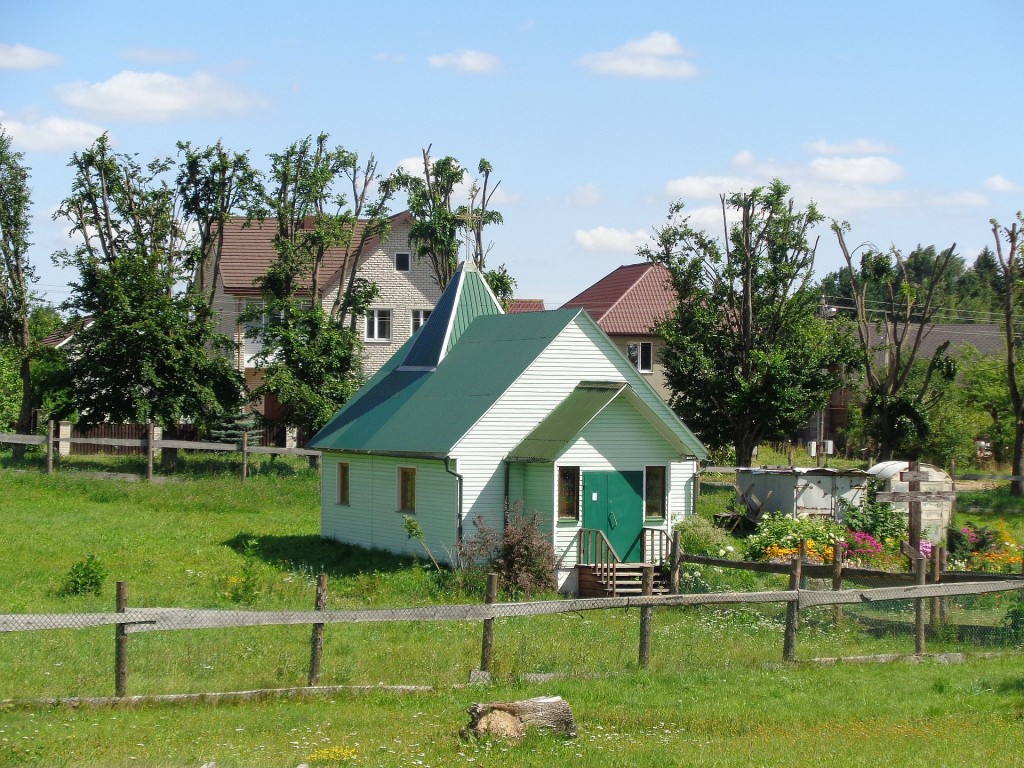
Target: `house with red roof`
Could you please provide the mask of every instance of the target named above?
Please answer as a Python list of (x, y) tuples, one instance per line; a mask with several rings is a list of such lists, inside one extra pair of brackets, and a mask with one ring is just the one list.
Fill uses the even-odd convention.
[(562, 308), (584, 309), (598, 324), (634, 365), (641, 374), (667, 402), (672, 393), (665, 383), (661, 354), (663, 343), (654, 330), (661, 322), (671, 317), (677, 302), (668, 272), (663, 266), (646, 263), (621, 266), (564, 304)]
[[(394, 354), (427, 319), (441, 294), (429, 264), (417, 258), (409, 242), (412, 217), (406, 210), (391, 217), (389, 235), (385, 238), (371, 238), (365, 245), (355, 268), (356, 276), (376, 282), (381, 292), (359, 325), (364, 346), (364, 374), (370, 377)], [(243, 217), (233, 217), (225, 225), (222, 257), (211, 274), (215, 284), (213, 307), (218, 316), (218, 331), (235, 341), (235, 365), (244, 375), (250, 388), (259, 384), (261, 373), (254, 366), (253, 358), (260, 351), (259, 342), (247, 335), (253, 324), (239, 320), (247, 308), (264, 303), (257, 283), (278, 257), (273, 245), (276, 223), (272, 220), (247, 222)], [(329, 309), (354, 266), (345, 264), (345, 249), (335, 248), (327, 251), (321, 274), (322, 303)], [(264, 413), (272, 418), (274, 403), (266, 403)], [(308, 281), (299, 289), (309, 291)], [(360, 237), (357, 229), (353, 239)]]

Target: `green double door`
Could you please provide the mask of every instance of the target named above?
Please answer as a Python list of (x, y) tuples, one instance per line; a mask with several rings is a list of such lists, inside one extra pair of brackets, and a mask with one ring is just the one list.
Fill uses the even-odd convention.
[(612, 546), (623, 562), (640, 562), (642, 557), (643, 499), (643, 471), (629, 472), (583, 472), (583, 527), (603, 531)]

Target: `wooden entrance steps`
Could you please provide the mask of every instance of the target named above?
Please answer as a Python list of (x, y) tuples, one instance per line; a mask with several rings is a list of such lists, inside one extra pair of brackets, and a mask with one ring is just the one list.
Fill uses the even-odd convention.
[[(615, 563), (614, 577), (609, 569), (586, 565), (577, 565), (578, 584), (577, 589), (578, 597), (612, 597), (638, 595), (642, 594), (642, 576), (645, 563)], [(666, 594), (668, 590), (667, 578), (662, 568), (653, 565), (654, 571), (653, 594)]]

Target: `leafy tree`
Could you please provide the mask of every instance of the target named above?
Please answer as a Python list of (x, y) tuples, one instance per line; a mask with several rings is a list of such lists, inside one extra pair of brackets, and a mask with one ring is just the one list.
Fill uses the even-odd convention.
[[(369, 240), (388, 236), (390, 224), (388, 206), (396, 188), (391, 178), (381, 178), (373, 155), (363, 164), (357, 154), (340, 147), (329, 148), (327, 133), (292, 143), (284, 152), (272, 155), (271, 188), (264, 192), (262, 216), (272, 216), (278, 225), (273, 244), (279, 256), (260, 281), (265, 306), (252, 308), (242, 319), (260, 320), (252, 333), (262, 344), (254, 362), (264, 370), (264, 380), (252, 393), (254, 399), (273, 394), (285, 411), (284, 423), (313, 431), (320, 428), (358, 387), (361, 376), (357, 323), (378, 294), (378, 286), (357, 276), (356, 267)], [(324, 296), (324, 266), (328, 252), (340, 253), (339, 286), (332, 300)], [(343, 186), (351, 190), (351, 199), (338, 189)]]
[[(1024, 294), (1022, 280), (1024, 239), (1024, 213), (1018, 212), (1016, 221), (1009, 227), (1001, 226), (995, 219), (991, 220), (992, 231), (996, 247), (995, 252), (998, 265), (999, 287), (1003, 313), (1003, 326), (1006, 343), (1006, 378), (1015, 427), (1012, 456), (1012, 473), (1017, 478), (1024, 472), (1024, 385), (1019, 377), (1018, 350), (1021, 340), (1021, 326), (1020, 307)], [(1024, 496), (1024, 481), (1014, 479), (1011, 483), (1011, 496)]]
[(721, 242), (691, 226), (680, 201), (670, 207), (668, 224), (656, 231), (656, 246), (640, 248), (640, 255), (667, 268), (679, 300), (674, 316), (658, 328), (666, 343), (664, 362), (674, 410), (712, 450), (733, 445), (739, 465), (750, 465), (754, 447), (764, 441), (782, 439), (805, 422), (844, 380), (845, 366), (854, 359), (842, 328), (818, 317), (818, 295), (810, 285), (815, 250), (808, 239), (808, 230), (823, 219), (813, 204), (796, 211), (787, 186), (775, 179), (769, 186), (721, 197), (723, 221), (732, 210), (738, 217)]
[[(986, 437), (991, 446), (994, 460), (1000, 464), (1011, 460), (1015, 435), (1015, 422), (1013, 405), (1007, 385), (1006, 361), (996, 357), (981, 356), (975, 350), (967, 352), (961, 362), (959, 375), (965, 404), (974, 411), (982, 413), (987, 417), (980, 423), (976, 434)], [(1023, 363), (1017, 361), (1017, 379), (1024, 377)]]
[(486, 259), (492, 245), (484, 242), (484, 227), (503, 223), (503, 216), (489, 206), (500, 182), (490, 186), (490, 177), (494, 167), (483, 157), (477, 165), (483, 182), (473, 180), (468, 193), (468, 204), (457, 205), (456, 198), (460, 186), (464, 183), (466, 171), (455, 158), (448, 156), (432, 161), (429, 145), (423, 152), (423, 174), (419, 177), (402, 172), (397, 181), (408, 191), (408, 208), (414, 219), (409, 238), (419, 258), (425, 259), (430, 265), (439, 288), (443, 290), (457, 270), (462, 241), (465, 237), (472, 258), (479, 272), (483, 274), (491, 289), (506, 308), (511, 301), (516, 283), (503, 264), (494, 270), (486, 270)]
[(942, 390), (937, 385), (936, 376), (950, 380), (956, 376), (956, 363), (947, 353), (949, 341), (938, 346), (922, 373), (915, 374), (920, 348), (932, 325), (938, 308), (937, 298), (948, 290), (948, 273), (955, 260), (954, 245), (938, 254), (932, 249), (916, 249), (914, 262), (910, 264), (894, 246), (886, 254), (869, 247), (861, 254), (859, 266), (845, 240), (849, 224), (833, 222), (832, 226), (845, 259), (855, 308), (858, 349), (865, 375), (864, 390), (864, 424), (866, 433), (875, 444), (881, 460), (891, 460), (899, 450), (914, 459), (930, 432), (927, 414), (941, 399)]
[[(31, 373), (32, 341), (29, 325), (31, 298), (30, 284), (34, 279), (33, 269), (28, 260), (31, 203), (28, 170), (23, 163), (23, 154), (13, 150), (11, 137), (0, 127), (0, 258), (0, 344), (9, 345), (12, 351), (6, 356), (15, 360), (21, 390), (16, 425), (17, 433), (27, 434), (31, 431), (32, 421), (33, 389)], [(24, 446), (15, 447), (15, 456), (23, 454)]]
[(134, 157), (112, 152), (105, 133), (91, 147), (71, 157), (74, 179), (71, 194), (62, 203), (55, 217), (67, 218), (82, 244), (54, 255), (57, 262), (74, 268), (79, 274), (65, 307), (80, 327), (73, 340), (69, 364), (77, 408), (84, 424), (112, 421), (153, 421), (172, 434), (181, 420), (190, 419), (203, 426), (238, 408), (242, 380), (229, 361), (230, 342), (214, 332), (213, 321), (196, 280), (195, 215), (187, 216), (180, 191), (164, 179), (174, 169), (170, 159), (157, 159), (142, 167)]

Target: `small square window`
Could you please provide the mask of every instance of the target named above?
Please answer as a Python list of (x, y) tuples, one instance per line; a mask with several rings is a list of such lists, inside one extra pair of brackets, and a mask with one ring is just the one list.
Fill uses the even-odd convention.
[(337, 504), (346, 506), (350, 505), (350, 488), (349, 484), (350, 476), (350, 464), (340, 461), (337, 465)]
[(395, 253), (395, 270), (399, 272), (409, 272), (411, 267), (411, 258), (409, 253)]
[(416, 509), (416, 469), (408, 467), (399, 467), (399, 511), (407, 513), (415, 513)]
[(411, 327), (412, 332), (414, 332), (420, 328), (427, 321), (432, 311), (428, 309), (413, 309), (411, 313), (412, 320)]
[(638, 371), (646, 373), (653, 371), (653, 344), (650, 342), (639, 342), (627, 344), (627, 355), (631, 363), (636, 367)]
[(366, 318), (366, 334), (365, 338), (368, 340), (390, 340), (391, 336), (392, 316), (391, 310), (387, 309), (373, 309), (368, 311)]
[(558, 518), (579, 519), (580, 479), (580, 468), (575, 466), (563, 466), (558, 469)]

